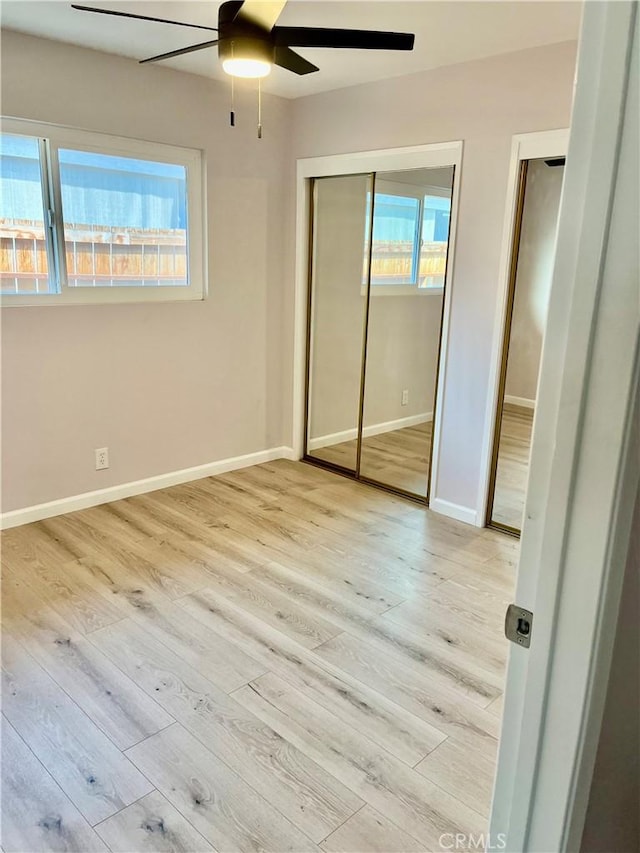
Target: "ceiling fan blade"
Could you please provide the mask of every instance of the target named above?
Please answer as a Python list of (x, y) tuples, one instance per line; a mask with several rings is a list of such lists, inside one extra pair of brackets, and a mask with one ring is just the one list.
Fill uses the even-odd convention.
[(202, 25), (182, 22), (130, 13), (85, 6), (84, 5), (70, 4), (73, 9), (90, 12), (108, 15), (135, 19), (162, 23), (213, 31), (217, 31), (217, 28), (210, 27)]
[(390, 50), (412, 50), (415, 38), (414, 34), (379, 31), (305, 27), (287, 27), (275, 26), (272, 31), (275, 44), (296, 47), (340, 48)]
[(275, 47), (275, 64), (292, 72), (299, 75), (304, 75), (318, 71), (318, 67), (286, 46), (280, 45)]
[(139, 64), (144, 64), (163, 60), (197, 51), (211, 47), (218, 44), (218, 39), (189, 46), (185, 48), (179, 49), (144, 59), (139, 61)]
[(240, 9), (236, 16), (236, 20), (242, 20), (261, 27), (262, 29), (271, 30), (274, 26), (283, 9), (286, 4), (286, 0), (244, 0)]

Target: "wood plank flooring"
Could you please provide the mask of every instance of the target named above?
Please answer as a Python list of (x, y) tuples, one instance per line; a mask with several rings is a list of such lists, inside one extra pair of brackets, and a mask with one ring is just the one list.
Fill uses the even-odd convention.
[[(361, 475), (386, 485), (404, 490), (416, 495), (425, 497), (427, 488), (432, 435), (432, 422), (421, 424), (363, 438), (361, 461)], [(357, 440), (351, 440), (311, 451), (310, 456), (352, 469), (356, 466)]]
[[(433, 424), (427, 423), (388, 432), (362, 439), (361, 475), (369, 479), (422, 496), (426, 495)], [(520, 530), (522, 525), (529, 465), (533, 411), (506, 403), (502, 420), (492, 520)], [(351, 440), (311, 451), (312, 457), (348, 468), (355, 468), (358, 441)]]
[(2, 843), (3, 851), (165, 851), (379, 853), (439, 850), (442, 833), (485, 831), (494, 772), (507, 646), (502, 636), (503, 609), (512, 598), (518, 542), (495, 532), (462, 525), (394, 496), (301, 463), (279, 461), (9, 530), (2, 537), (3, 648)]
[(522, 526), (528, 476), (534, 411), (505, 402), (501, 426), (492, 518), (493, 521), (521, 530)]

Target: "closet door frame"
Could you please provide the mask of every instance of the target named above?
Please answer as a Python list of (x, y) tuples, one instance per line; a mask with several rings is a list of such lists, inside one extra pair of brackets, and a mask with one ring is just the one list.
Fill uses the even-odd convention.
[[(427, 484), (427, 494), (432, 499), (437, 496), (442, 404), (444, 399), (452, 285), (455, 262), (455, 251), (463, 146), (462, 140), (416, 146), (301, 159), (297, 160), (297, 181), (295, 301), (294, 305), (295, 321), (293, 389), (293, 418), (292, 459), (303, 459), (306, 448), (309, 321), (309, 287), (311, 263), (312, 193), (313, 178), (317, 178), (427, 168), (454, 167), (454, 179), (448, 251), (436, 388), (437, 405), (434, 412), (429, 480)], [(427, 499), (412, 497), (424, 504)], [(388, 489), (403, 494), (400, 490)]]
[(502, 331), (502, 348), (498, 382), (498, 390), (493, 418), (493, 442), (490, 466), (485, 525), (520, 539), (521, 529), (493, 520), (493, 514), (502, 425), (503, 418), (509, 351), (512, 329), (519, 256), (528, 172), (529, 159), (521, 159), (519, 163), (518, 182), (510, 258), (504, 321), (504, 327)]
[[(497, 414), (506, 368), (504, 356), (506, 339), (510, 331), (510, 320), (508, 316), (512, 304), (515, 272), (511, 267), (514, 260), (514, 249), (522, 211), (518, 208), (524, 202), (523, 164), (530, 160), (547, 158), (566, 157), (569, 138), (568, 128), (514, 135), (512, 139), (512, 144), (502, 241), (500, 273), (492, 349), (491, 372), (488, 391), (480, 475), (479, 503), (477, 511), (480, 526), (487, 526), (489, 509), (492, 504), (493, 474), (494, 460), (493, 455), (496, 444), (496, 431), (500, 429), (500, 419)], [(520, 535), (502, 527), (503, 532)]]

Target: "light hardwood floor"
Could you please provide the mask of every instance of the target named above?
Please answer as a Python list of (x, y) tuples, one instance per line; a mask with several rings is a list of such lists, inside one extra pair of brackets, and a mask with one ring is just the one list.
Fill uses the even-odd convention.
[(520, 530), (522, 526), (529, 466), (533, 417), (533, 410), (505, 403), (502, 418), (492, 517), (492, 521), (498, 522)]
[[(432, 432), (432, 424), (429, 422), (364, 438), (361, 459), (361, 474), (369, 479), (422, 496), (426, 495), (428, 479)], [(349, 468), (355, 468), (357, 451), (357, 440), (352, 440), (312, 451), (311, 456)]]
[[(378, 482), (422, 496), (426, 495), (433, 424), (428, 423), (392, 431), (363, 439), (361, 466), (362, 475)], [(529, 465), (533, 411), (505, 403), (502, 420), (492, 520), (521, 530)], [(312, 451), (310, 456), (349, 468), (355, 468), (358, 441), (352, 440)]]
[(280, 461), (8, 530), (3, 537), (3, 633), (2, 847), (4, 851), (245, 851), (353, 853), (439, 850), (441, 833), (485, 831), (494, 769), (507, 645), (501, 631), (504, 609), (512, 594), (518, 542), (498, 533), (458, 524), (409, 502), (307, 465)]

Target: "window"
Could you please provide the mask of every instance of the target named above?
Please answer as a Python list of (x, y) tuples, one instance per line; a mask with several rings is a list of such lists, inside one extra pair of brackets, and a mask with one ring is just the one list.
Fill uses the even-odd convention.
[(2, 293), (11, 292), (21, 294), (44, 293), (50, 292), (49, 270), (51, 253), (45, 227), (43, 200), (43, 178), (41, 170), (40, 145), (37, 139), (2, 133), (0, 140), (0, 282)]
[(201, 152), (28, 122), (3, 121), (0, 143), (0, 281), (3, 305), (52, 304), (95, 302), (181, 300), (202, 299), (205, 291), (204, 235)]
[[(451, 209), (451, 190), (434, 186), (427, 191), (406, 186), (393, 189), (389, 183), (384, 192), (375, 192), (374, 209), (373, 242), (371, 261), (371, 285), (378, 290), (388, 287), (388, 294), (443, 289), (445, 280)], [(365, 258), (364, 283), (366, 279), (368, 258)], [(366, 240), (369, 233), (367, 212)]]

